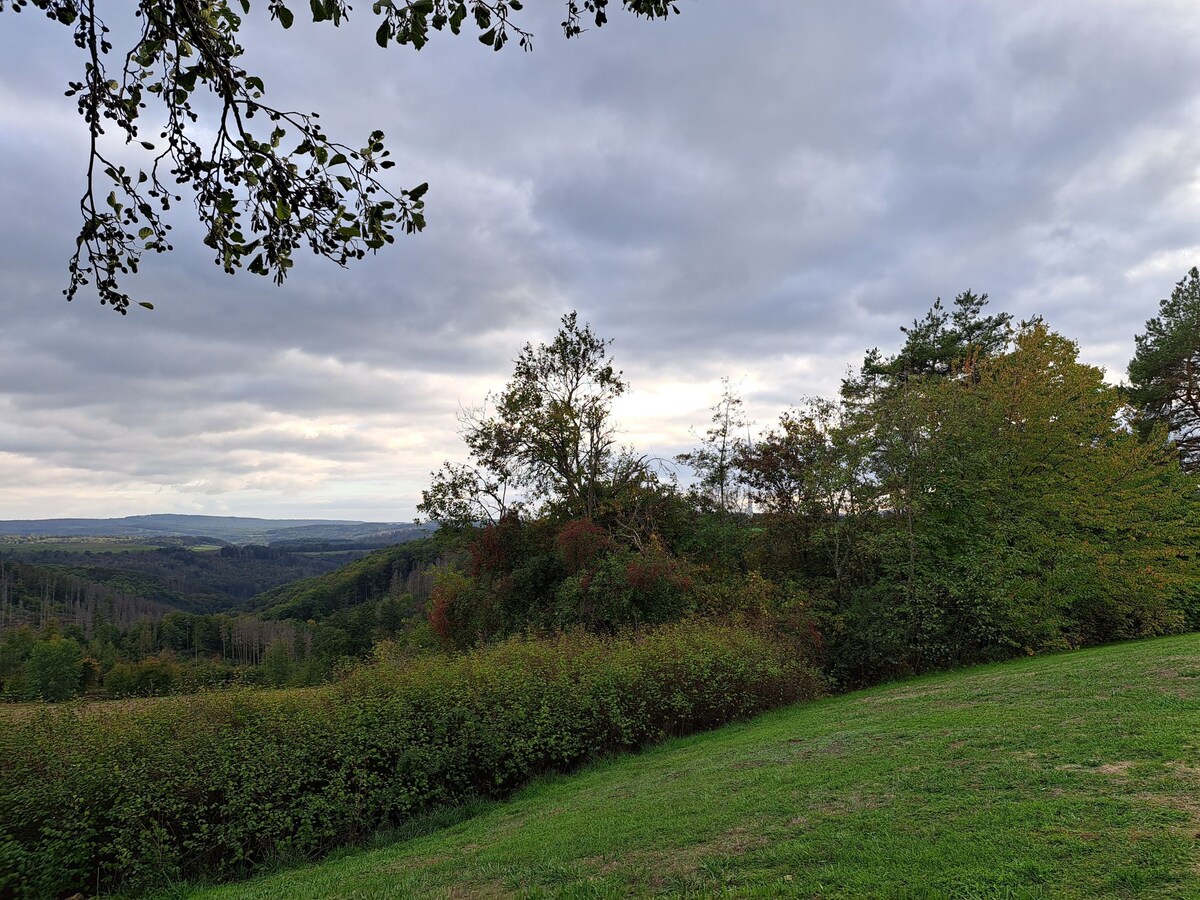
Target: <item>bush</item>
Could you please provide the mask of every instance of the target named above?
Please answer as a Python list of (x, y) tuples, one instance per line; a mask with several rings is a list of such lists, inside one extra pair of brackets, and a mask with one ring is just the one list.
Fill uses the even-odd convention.
[(601, 754), (633, 749), (664, 737), (707, 728), (821, 693), (820, 677), (790, 650), (761, 633), (693, 621), (625, 637), (601, 638), (579, 633), (538, 640), (521, 638), (459, 656), (436, 655), (387, 661), (386, 645), (373, 664), (323, 688), (270, 692), (236, 691), (105, 708), (45, 709), (0, 731), (0, 896), (41, 896), (148, 887), (170, 879), (241, 877), (279, 854), (313, 856), (437, 806), (502, 795), (539, 773), (567, 770)]
[(81, 646), (76, 642), (58, 635), (54, 635), (33, 645), (26, 668), (30, 692), (36, 697), (44, 701), (61, 701), (75, 696), (79, 691), (83, 674)]
[(180, 681), (181, 667), (166, 654), (160, 654), (138, 662), (120, 662), (115, 664), (104, 677), (103, 682), (104, 690), (113, 697), (158, 696), (172, 693)]
[(589, 629), (608, 632), (626, 626), (663, 623), (679, 619), (692, 610), (694, 582), (684, 562), (672, 556), (659, 545), (655, 543), (641, 551), (621, 550), (604, 557), (593, 570), (585, 569), (563, 581), (556, 594), (557, 624), (564, 627), (581, 624)]

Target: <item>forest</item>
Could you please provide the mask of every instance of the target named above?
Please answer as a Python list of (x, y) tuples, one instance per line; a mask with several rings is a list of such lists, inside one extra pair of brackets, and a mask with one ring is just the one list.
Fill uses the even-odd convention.
[[(895, 352), (869, 351), (835, 398), (803, 400), (757, 432), (728, 381), (696, 446), (668, 464), (620, 444), (613, 402), (630, 389), (607, 341), (569, 313), (552, 342), (521, 348), (508, 384), (460, 416), (466, 459), (434, 472), (420, 507), (439, 527), (433, 535), (370, 553), (331, 571), (277, 586), (215, 614), (147, 606), (54, 567), (6, 561), (0, 575), (8, 626), (0, 640), (0, 686), (6, 699), (47, 701), (193, 694), (130, 704), (42, 704), (0, 728), (0, 852), (8, 856), (8, 887), (34, 897), (86, 889), (152, 890), (185, 879), (224, 880), (259, 872), (285, 852), (306, 860), (433, 814), (508, 795), (531, 778), (836, 692), (926, 672), (1198, 629), (1197, 463), (1185, 436), (1199, 419), (1186, 405), (1200, 320), (1200, 271), (1193, 269), (1136, 339), (1129, 386), (1114, 386), (1048, 323), (989, 311), (986, 296), (965, 292), (910, 322)], [(226, 556), (274, 559), (274, 550), (229, 551)]]
[[(432, 586), (420, 562), (430, 555), (419, 543), (398, 545), (355, 561), (356, 553), (344, 548), (307, 557), (293, 547), (228, 546), (206, 553), (173, 546), (145, 552), (104, 553), (39, 551), (23, 558), (34, 562), (0, 559), (0, 698), (7, 700), (61, 700), (80, 695), (96, 697), (150, 696), (235, 685), (308, 685), (328, 680), (337, 666), (366, 656), (376, 641), (398, 636)], [(322, 601), (292, 600), (317, 595)]]
[(756, 431), (728, 380), (696, 447), (671, 462), (650, 459), (619, 443), (612, 403), (630, 388), (613, 360), (611, 343), (568, 314), (553, 342), (521, 349), (510, 382), (460, 418), (468, 463), (449, 463), (433, 474), (420, 509), (441, 527), (435, 535), (379, 550), (320, 575), (346, 558), (251, 546), (200, 554), (181, 548), (93, 557), (39, 555), (38, 562), (0, 562), (0, 691), (8, 700), (159, 694), (232, 684), (307, 685), (325, 682), (366, 659), (381, 641), (408, 654), (461, 651), (513, 637), (581, 629), (605, 636), (691, 618), (732, 623), (785, 635), (842, 688), (938, 669), (1198, 627), (1195, 460), (1179, 348), (1197, 320), (1197, 275), (1193, 270), (1137, 339), (1129, 387), (1109, 385), (1100, 370), (1079, 361), (1077, 345), (1039, 319), (1018, 323), (971, 291), (935, 305), (902, 329), (903, 343), (892, 353), (870, 350), (834, 398), (805, 399)]

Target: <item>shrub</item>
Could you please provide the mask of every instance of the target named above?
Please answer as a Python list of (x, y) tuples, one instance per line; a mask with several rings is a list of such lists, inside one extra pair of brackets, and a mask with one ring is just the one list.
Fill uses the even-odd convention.
[(169, 654), (159, 654), (148, 658), (140, 662), (122, 662), (115, 664), (104, 677), (103, 684), (105, 691), (113, 697), (156, 696), (169, 694), (173, 692), (180, 680), (180, 666), (170, 658)]
[(662, 623), (679, 619), (692, 609), (694, 582), (684, 562), (672, 556), (655, 542), (641, 551), (624, 550), (611, 553), (600, 561), (594, 571), (583, 570), (563, 581), (556, 594), (557, 622), (566, 628), (579, 623), (592, 630), (611, 631), (624, 626)]
[(480, 531), (476, 539), (470, 543), (468, 548), (471, 556), (471, 566), (470, 573), (474, 577), (489, 573), (502, 573), (511, 570), (514, 561), (520, 557), (524, 538), (524, 525), (516, 515), (506, 515), (496, 524), (487, 526)]
[(27, 673), (30, 691), (35, 696), (44, 701), (61, 701), (75, 696), (79, 691), (83, 672), (81, 647), (76, 641), (54, 635), (33, 645), (27, 665)]
[(459, 571), (448, 567), (435, 570), (434, 585), (429, 605), (428, 622), (444, 647), (467, 646), (473, 641), (472, 617), (471, 612), (479, 607), (472, 579)]
[(0, 895), (49, 896), (81, 891), (147, 888), (168, 879), (241, 877), (280, 853), (313, 856), (431, 808), (478, 796), (499, 797), (538, 773), (566, 770), (601, 754), (632, 749), (663, 737), (710, 727), (821, 693), (820, 679), (808, 665), (766, 635), (693, 621), (625, 637), (602, 638), (577, 633), (546, 639), (517, 639), (459, 656), (433, 655), (389, 663), (385, 652), (335, 686), (287, 691), (234, 691), (104, 709), (47, 708), (0, 731)]
[(199, 691), (227, 686), (235, 682), (241, 674), (238, 667), (216, 659), (206, 659), (202, 658), (187, 663), (181, 666), (179, 692), (184, 693), (194, 693)]
[(558, 533), (555, 539), (555, 544), (569, 574), (574, 574), (591, 565), (598, 557), (612, 549), (613, 543), (607, 531), (589, 520), (580, 519), (568, 522)]

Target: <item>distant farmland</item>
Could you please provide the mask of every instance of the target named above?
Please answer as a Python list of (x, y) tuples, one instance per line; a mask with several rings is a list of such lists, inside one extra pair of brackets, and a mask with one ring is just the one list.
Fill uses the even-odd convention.
[[(0, 555), (21, 553), (22, 554), (46, 552), (93, 553), (112, 553), (150, 551), (156, 550), (165, 544), (146, 543), (144, 538), (132, 539), (110, 538), (97, 539), (81, 538), (49, 538), (36, 540), (8, 540), (0, 539)], [(219, 549), (219, 545), (202, 545), (188, 549), (202, 550)]]

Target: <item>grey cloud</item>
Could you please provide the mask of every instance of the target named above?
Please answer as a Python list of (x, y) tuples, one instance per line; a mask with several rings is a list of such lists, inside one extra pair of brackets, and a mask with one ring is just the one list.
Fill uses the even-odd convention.
[[(60, 85), (79, 68), (59, 25), (23, 20), (0, 28), (0, 149), (7, 163), (0, 180), (0, 502), (15, 515), (148, 512), (166, 508), (387, 518), (410, 515), (426, 473), (457, 448), (454, 411), (502, 384), (522, 343), (549, 337), (562, 313), (575, 307), (607, 337), (636, 390), (748, 376), (747, 399), (762, 424), (807, 394), (828, 394), (869, 346), (896, 347), (900, 325), (968, 286), (1021, 317), (1041, 313), (1118, 378), (1142, 324), (1200, 249), (1200, 58), (1194, 14), (1182, 3), (948, 4), (911, 0), (865, 5), (698, 1), (663, 25), (615, 16), (610, 26), (567, 43), (557, 32), (558, 3), (532, 10), (536, 52), (490, 54), (472, 40), (440, 35), (421, 53), (376, 51), (365, 6), (345, 31), (307, 26), (285, 33), (253, 16), (246, 35), (247, 59), (279, 102), (323, 111), (329, 131), (358, 141), (374, 126), (386, 130), (398, 161), (397, 187), (429, 179), (429, 229), (346, 271), (304, 258), (283, 290), (250, 276), (226, 277), (210, 260), (182, 209), (172, 256), (148, 260), (135, 288), (159, 308), (122, 319), (82, 298), (70, 307), (60, 300), (82, 184), (82, 133)], [(629, 441), (645, 434), (659, 454), (688, 446), (687, 415), (703, 428), (707, 413), (676, 404), (656, 420), (631, 424)]]

